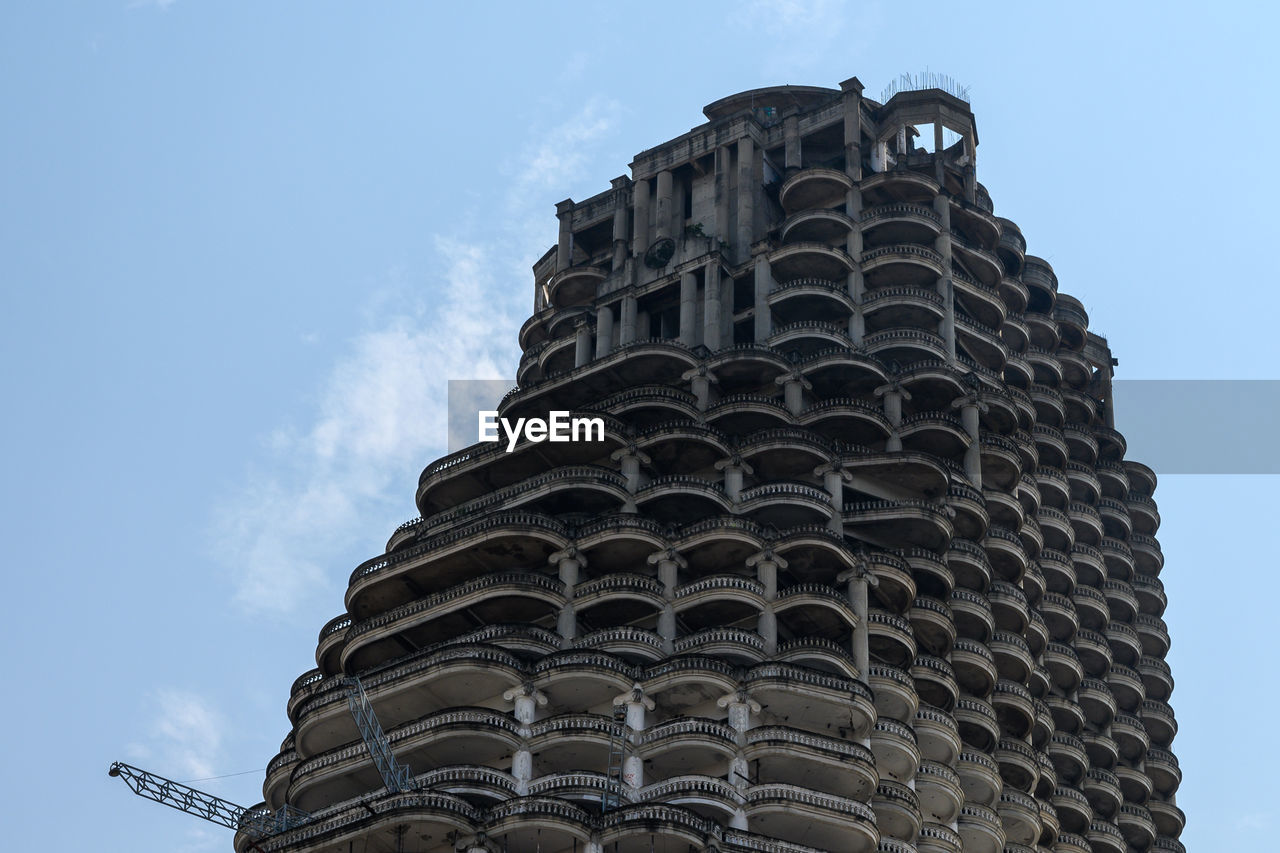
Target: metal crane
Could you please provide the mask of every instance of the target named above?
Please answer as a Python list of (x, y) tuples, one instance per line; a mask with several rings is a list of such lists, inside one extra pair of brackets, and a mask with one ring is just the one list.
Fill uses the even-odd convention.
[[(254, 840), (277, 834), (307, 823), (314, 818), (311, 814), (286, 804), (276, 811), (246, 808), (180, 783), (120, 762), (113, 762), (108, 770), (109, 776), (122, 778), (135, 794), (231, 829), (250, 833)], [(413, 782), (410, 768), (395, 759), (386, 736), (358, 677), (351, 677), (346, 680), (348, 705), (361, 736), (388, 790), (393, 793), (412, 791), (419, 787)]]
[(277, 834), (310, 821), (313, 817), (308, 813), (287, 805), (276, 811), (249, 809), (182, 784), (121, 762), (115, 762), (109, 767), (109, 776), (122, 778), (135, 794), (237, 831), (247, 831), (256, 838)]

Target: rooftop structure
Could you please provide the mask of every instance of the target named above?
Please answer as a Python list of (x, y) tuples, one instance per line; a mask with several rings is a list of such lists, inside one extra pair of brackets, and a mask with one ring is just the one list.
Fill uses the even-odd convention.
[[(309, 821), (254, 843), (262, 852), (685, 853), (692, 851), (971, 853), (1182, 851), (1171, 687), (1152, 470), (1128, 459), (1111, 415), (1112, 351), (1010, 220), (999, 218), (977, 176), (977, 127), (967, 102), (939, 89), (899, 91), (881, 105), (853, 78), (836, 89), (788, 86), (746, 91), (706, 106), (706, 124), (636, 156), (630, 172), (594, 198), (557, 204), (559, 241), (534, 267), (533, 314), (521, 329), (518, 386), (498, 407), (508, 419), (566, 411), (603, 419), (604, 440), (479, 444), (427, 466), (415, 496), (420, 514), (351, 575), (342, 613), (321, 630), (314, 669), (296, 680), (287, 703), (291, 730), (266, 772), (264, 810), (298, 809)], [(394, 756), (372, 761), (357, 723), (381, 728)], [(239, 853), (256, 839), (241, 831)]]

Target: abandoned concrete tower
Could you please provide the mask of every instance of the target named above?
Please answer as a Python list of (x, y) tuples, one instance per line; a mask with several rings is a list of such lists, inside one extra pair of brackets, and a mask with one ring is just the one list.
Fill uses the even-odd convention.
[(604, 441), (482, 443), (427, 466), (415, 496), (420, 514), (351, 575), (343, 613), (320, 631), (315, 668), (294, 683), (287, 708), (292, 727), (266, 774), (262, 815), (291, 805), (309, 817), (274, 835), (237, 834), (236, 849), (305, 853), (686, 853), (693, 851), (968, 853), (1182, 851), (1174, 720), (1152, 470), (1126, 458), (1111, 412), (1112, 351), (1010, 220), (998, 217), (977, 175), (977, 129), (967, 101), (942, 88), (906, 89), (878, 103), (853, 78), (836, 89), (786, 86), (743, 92), (705, 107), (705, 124), (636, 156), (626, 176), (590, 200), (557, 204), (559, 241), (534, 267), (533, 314), (519, 331), (518, 386), (497, 408), (512, 419), (562, 410), (604, 419)]

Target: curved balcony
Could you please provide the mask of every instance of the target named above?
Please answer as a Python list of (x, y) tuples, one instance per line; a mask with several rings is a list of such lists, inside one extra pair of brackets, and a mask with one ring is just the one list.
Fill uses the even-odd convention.
[(1174, 687), (1174, 683), (1169, 666), (1166, 662), (1158, 658), (1142, 656), (1137, 666), (1147, 698), (1167, 701)]
[(910, 622), (905, 617), (876, 608), (872, 608), (868, 610), (867, 622), (870, 653), (879, 660), (885, 661), (899, 668), (909, 667), (916, 657), (917, 646)]
[(956, 631), (953, 617), (949, 607), (944, 602), (926, 596), (916, 598), (908, 614), (912, 632), (918, 647), (932, 654), (945, 656), (950, 652), (956, 637)]
[(811, 524), (825, 523), (832, 515), (831, 498), (824, 490), (802, 483), (776, 481), (745, 489), (740, 493), (736, 511), (759, 523), (782, 529)]
[(881, 410), (862, 401), (849, 398), (836, 398), (822, 401), (808, 407), (798, 419), (801, 426), (807, 427), (828, 438), (847, 441), (863, 445), (882, 444), (892, 429)]
[(1118, 713), (1112, 725), (1112, 736), (1116, 741), (1122, 758), (1127, 761), (1136, 763), (1142, 761), (1148, 750), (1150, 741), (1144, 726), (1138, 718), (1127, 713)]
[(1004, 277), (1004, 270), (996, 255), (976, 244), (970, 242), (960, 235), (953, 228), (951, 232), (953, 256), (970, 271), (974, 278), (993, 291)]
[(998, 216), (996, 220), (1000, 227), (1000, 233), (997, 251), (1005, 268), (1015, 275), (1020, 271), (1025, 257), (1026, 249), (1025, 239), (1017, 225), (1010, 220)]
[(1020, 314), (1025, 311), (1029, 303), (1029, 290), (1023, 282), (1010, 275), (1005, 275), (997, 286), (997, 291), (1000, 297), (1005, 303), (1010, 314)]
[[(664, 779), (690, 773), (713, 774), (735, 755), (737, 731), (721, 722), (701, 717), (685, 716), (661, 723), (643, 732), (640, 736), (636, 753), (644, 759), (647, 770), (655, 778)], [(619, 725), (609, 719), (613, 726)], [(539, 756), (539, 767), (543, 757)]]
[(1177, 723), (1172, 710), (1167, 703), (1159, 700), (1147, 699), (1142, 702), (1140, 716), (1144, 726), (1149, 734), (1152, 746), (1163, 748), (1167, 749), (1177, 732)]
[(1152, 657), (1163, 659), (1168, 653), (1170, 646), (1170, 641), (1167, 626), (1162, 618), (1143, 613), (1139, 613), (1134, 618), (1134, 626), (1141, 642), (1142, 654)]
[(1116, 621), (1108, 624), (1105, 634), (1112, 651), (1113, 660), (1115, 664), (1130, 667), (1135, 666), (1141, 655), (1141, 646), (1135, 631), (1126, 624)]
[[(1072, 833), (1086, 833), (1093, 818), (1093, 813), (1086, 796), (1071, 786), (1059, 785), (1055, 790), (1051, 799), (1051, 803), (1057, 812), (1062, 831)], [(1091, 847), (1086, 844), (1084, 849), (1092, 851)]]
[(1134, 532), (1129, 539), (1129, 544), (1134, 556), (1136, 571), (1157, 578), (1163, 566), (1164, 558), (1158, 541), (1153, 537)]
[(972, 751), (963, 751), (959, 757), (957, 767), (966, 802), (994, 807), (1004, 783), (996, 762), (986, 754)]
[(1086, 672), (1096, 677), (1100, 677), (1106, 675), (1112, 662), (1112, 653), (1109, 644), (1104, 635), (1094, 630), (1082, 627), (1077, 633), (1074, 644), (1078, 656)]
[(783, 243), (802, 242), (814, 242), (831, 244), (839, 242), (843, 243), (850, 232), (857, 227), (856, 223), (843, 213), (833, 209), (803, 209), (788, 217), (780, 227), (780, 239)]
[(919, 697), (916, 692), (914, 680), (900, 668), (873, 662), (869, 668), (868, 683), (871, 687), (874, 698), (874, 707), (878, 718), (904, 721), (913, 720), (919, 705)]
[(1083, 350), (1087, 336), (1088, 316), (1082, 304), (1072, 296), (1058, 292), (1054, 303), (1053, 316), (1059, 325), (1062, 345), (1068, 349), (1078, 351)]
[(911, 365), (924, 360), (945, 360), (947, 356), (947, 348), (941, 337), (934, 333), (908, 328), (897, 328), (879, 331), (864, 337), (862, 344), (865, 351), (886, 363), (896, 361), (902, 364)]
[(1071, 598), (1079, 619), (1080, 625), (1091, 629), (1104, 628), (1110, 619), (1109, 607), (1104, 596), (1091, 586), (1078, 585), (1072, 594)]
[(871, 333), (890, 328), (936, 328), (936, 324), (941, 322), (946, 314), (942, 299), (934, 289), (917, 286), (900, 285), (883, 287), (867, 293), (862, 300), (862, 311), (868, 329)]
[(863, 252), (861, 265), (867, 285), (873, 290), (883, 286), (908, 286), (933, 288), (944, 273), (942, 258), (932, 249), (910, 243), (901, 243), (880, 246)]
[(868, 541), (882, 542), (891, 547), (917, 546), (935, 550), (945, 546), (954, 532), (944, 506), (924, 500), (907, 499), (903, 500), (877, 500), (845, 504), (844, 520), (846, 532)]
[(872, 752), (875, 758), (875, 764), (881, 777), (895, 780), (905, 783), (913, 779), (922, 759), (915, 731), (904, 723), (883, 714), (876, 722), (871, 734)]
[(1127, 543), (1111, 537), (1104, 537), (1100, 547), (1103, 556), (1107, 577), (1119, 580), (1127, 580), (1133, 578), (1135, 565), (1132, 551)]
[[(778, 719), (788, 719), (792, 725), (820, 734), (839, 728), (850, 730), (853, 738), (861, 738), (869, 731), (876, 717), (877, 705), (873, 703), (872, 692), (859, 681), (783, 662), (771, 661), (750, 668), (740, 685), (749, 691), (754, 699), (767, 707)], [(872, 665), (871, 682), (875, 689), (876, 666)]]
[[(1063, 380), (1061, 364), (1052, 351), (1038, 346), (1033, 343), (1024, 355), (1032, 369), (1035, 382), (1055, 386), (1061, 385)], [(1036, 327), (1032, 324), (1028, 324), (1034, 335)], [(1035, 315), (1027, 315), (1029, 320)], [(1085, 458), (1079, 461), (1092, 461)]]
[(797, 352), (802, 359), (834, 347), (854, 348), (853, 342), (848, 336), (846, 323), (815, 320), (804, 320), (777, 325), (768, 339), (768, 345), (780, 350)]
[(1157, 577), (1141, 574), (1133, 576), (1133, 586), (1139, 606), (1139, 611), (1143, 614), (1160, 617), (1167, 607), (1167, 598), (1162, 581)]
[(1029, 793), (1035, 788), (1039, 775), (1039, 763), (1035, 752), (1024, 742), (1009, 738), (1000, 738), (994, 756), (1006, 784), (1020, 791)]
[(958, 313), (955, 319), (955, 328), (958, 334), (958, 344), (980, 365), (996, 373), (1002, 370), (1009, 356), (1009, 351), (997, 330)]
[(551, 305), (556, 308), (565, 308), (589, 305), (595, 300), (599, 287), (608, 276), (608, 272), (598, 267), (582, 266), (584, 267), (572, 267), (553, 274), (548, 283), (548, 292)]
[(962, 807), (958, 820), (958, 831), (963, 843), (963, 850), (967, 853), (1002, 853), (1005, 848), (1006, 836), (997, 811), (984, 804), (973, 802), (966, 802)]
[(860, 744), (841, 739), (818, 735), (783, 726), (760, 726), (747, 731), (743, 757), (753, 765), (755, 778), (763, 783), (778, 783), (817, 788), (824, 792), (861, 801), (868, 799), (878, 783), (877, 765), (873, 752)]
[(957, 702), (954, 714), (959, 732), (963, 743), (983, 752), (989, 752), (994, 746), (1000, 736), (1001, 726), (994, 709), (988, 701), (974, 697), (961, 697)]
[[(1086, 392), (1092, 379), (1092, 366), (1082, 354), (1068, 349), (1058, 349), (1056, 354), (1062, 367), (1064, 385), (1079, 392)], [(1085, 419), (1081, 418), (1081, 422), (1091, 422), (1093, 418)]]
[(855, 267), (855, 263), (843, 249), (835, 248), (824, 243), (810, 242), (792, 242), (772, 251), (768, 256), (773, 276), (781, 282), (799, 279), (819, 279), (833, 281), (844, 279)]
[(1006, 787), (1001, 793), (997, 806), (997, 811), (1005, 831), (1006, 843), (1033, 845), (1040, 835), (1039, 807), (1034, 798), (1018, 790)]
[(845, 282), (821, 279), (803, 278), (776, 284), (769, 296), (769, 302), (775, 324), (783, 325), (797, 322), (839, 319), (844, 322), (853, 311), (852, 303)]
[(1157, 481), (1155, 472), (1149, 467), (1141, 463), (1130, 460), (1124, 460), (1123, 466), (1128, 477), (1131, 493), (1145, 497), (1151, 497), (1156, 487)]
[(753, 831), (788, 841), (803, 839), (804, 844), (827, 850), (846, 850), (852, 853), (873, 853), (881, 836), (877, 829), (877, 816), (870, 806), (855, 800), (816, 792), (801, 786), (779, 784), (753, 785), (747, 793), (746, 813)]
[(1070, 646), (1060, 643), (1050, 642), (1044, 654), (1045, 662), (1051, 676), (1053, 683), (1068, 693), (1078, 688), (1083, 678), (1083, 668), (1074, 650)]
[[(1173, 803), (1154, 799), (1149, 801), (1146, 805), (1152, 816), (1159, 836), (1171, 839), (1181, 834), (1185, 826), (1186, 818), (1182, 810)], [(1171, 849), (1171, 848), (1161, 847), (1157, 838), (1156, 850)], [(1175, 840), (1173, 845), (1178, 845), (1178, 849), (1182, 848)]]
[(1119, 829), (1113, 823), (1096, 819), (1089, 826), (1087, 837), (1095, 853), (1126, 853), (1127, 849), (1125, 839)]
[(998, 676), (994, 656), (987, 646), (975, 640), (962, 637), (957, 639), (951, 653), (951, 661), (958, 683), (965, 692), (977, 696), (988, 696), (993, 689)]
[(946, 824), (957, 818), (964, 800), (964, 794), (958, 773), (944, 764), (925, 760), (921, 764), (915, 778), (915, 788), (919, 801), (922, 818), (927, 822)]
[(574, 644), (576, 648), (596, 650), (616, 656), (633, 664), (656, 661), (664, 657), (663, 639), (653, 631), (631, 626), (620, 626), (594, 631), (578, 638)]
[(1073, 562), (1067, 555), (1060, 551), (1046, 547), (1041, 552), (1038, 560), (1042, 573), (1046, 580), (1046, 590), (1058, 593), (1068, 597), (1075, 591), (1077, 579)]
[(1078, 703), (1071, 698), (1058, 696), (1051, 694), (1044, 697), (1044, 702), (1048, 707), (1052, 716), (1056, 730), (1066, 732), (1077, 733), (1081, 731), (1085, 724), (1084, 712)]
[(1090, 768), (1081, 786), (1096, 816), (1110, 819), (1114, 818), (1123, 800), (1118, 780), (1114, 773), (1100, 768)]
[(997, 580), (991, 584), (987, 596), (990, 601), (997, 630), (1021, 635), (1026, 629), (1029, 622), (1029, 605), (1022, 590), (1008, 582)]
[(999, 680), (992, 695), (992, 703), (1003, 731), (1015, 737), (1024, 738), (1029, 735), (1034, 725), (1035, 715), (1031, 694), (1023, 685), (1005, 680)]
[(1118, 748), (1114, 740), (1107, 735), (1085, 729), (1080, 736), (1086, 747), (1086, 752), (1093, 767), (1107, 769), (1114, 768), (1118, 762)]
[[(953, 709), (959, 694), (953, 669), (946, 661), (930, 655), (918, 654), (910, 668), (910, 673), (921, 701), (935, 706), (941, 709)], [(919, 725), (916, 734), (920, 734)]]
[(1149, 497), (1133, 492), (1126, 497), (1125, 505), (1132, 520), (1133, 529), (1142, 534), (1152, 536), (1157, 532), (1160, 522), (1160, 517), (1154, 500)]
[(1120, 807), (1117, 817), (1117, 823), (1126, 843), (1137, 849), (1142, 850), (1149, 848), (1156, 838), (1156, 827), (1150, 811), (1141, 806), (1124, 802)]
[(923, 824), (917, 793), (905, 785), (888, 780), (882, 780), (878, 786), (872, 801), (877, 826), (881, 834), (895, 839), (907, 841), (915, 839)]
[(1143, 762), (1139, 762), (1135, 767), (1124, 763), (1118, 764), (1113, 770), (1119, 781), (1121, 792), (1126, 801), (1136, 803), (1146, 803), (1153, 794), (1153, 788), (1152, 781), (1141, 768)]
[(1074, 784), (1081, 781), (1084, 777), (1088, 768), (1088, 760), (1084, 744), (1080, 739), (1073, 735), (1062, 731), (1055, 731), (1051, 737), (1047, 750), (1060, 781)]
[(802, 210), (835, 208), (845, 204), (847, 192), (853, 187), (853, 180), (843, 172), (827, 168), (815, 167), (799, 171), (783, 182), (779, 190), (778, 200), (784, 211), (790, 215)]
[(961, 749), (961, 739), (955, 718), (940, 707), (921, 704), (912, 723), (923, 760), (935, 761), (948, 766), (955, 764)]
[(859, 220), (862, 230), (864, 246), (872, 248), (888, 244), (917, 243), (931, 245), (941, 230), (940, 217), (932, 208), (925, 205), (906, 202), (893, 202), (863, 209), (859, 215)]

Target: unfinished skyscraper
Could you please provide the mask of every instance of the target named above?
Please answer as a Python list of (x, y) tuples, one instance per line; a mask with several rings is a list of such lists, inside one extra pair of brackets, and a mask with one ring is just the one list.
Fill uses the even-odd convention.
[(1181, 851), (1173, 718), (1153, 471), (1128, 459), (1111, 415), (1112, 351), (1010, 220), (997, 217), (976, 172), (977, 130), (967, 102), (942, 88), (903, 90), (879, 104), (853, 78), (836, 89), (788, 86), (743, 92), (708, 105), (705, 124), (643, 153), (599, 196), (558, 204), (559, 241), (534, 267), (533, 314), (520, 330), (518, 386), (498, 407), (508, 419), (565, 411), (604, 419), (604, 441), (482, 443), (427, 466), (415, 496), (421, 516), (394, 531), (385, 551), (352, 573), (342, 614), (321, 630), (314, 669), (296, 680), (287, 703), (292, 729), (266, 773), (263, 810), (299, 809), (307, 817), (280, 834), (238, 833), (238, 851), (486, 853), (681, 853), (692, 851), (971, 853)]

